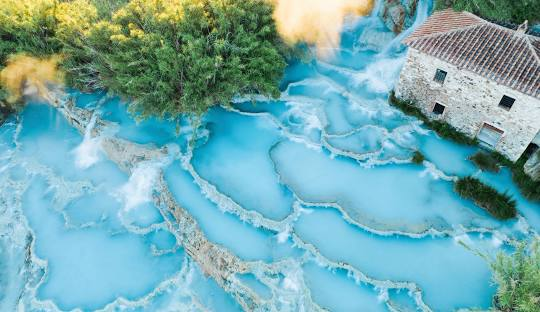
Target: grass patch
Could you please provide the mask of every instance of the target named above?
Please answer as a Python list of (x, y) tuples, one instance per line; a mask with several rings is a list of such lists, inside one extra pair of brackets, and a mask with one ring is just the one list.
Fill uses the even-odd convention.
[(498, 192), (497, 190), (483, 183), (478, 179), (470, 177), (459, 178), (455, 183), (454, 187), (456, 192), (463, 198), (473, 201), (474, 203), (488, 212), (494, 217), (500, 220), (505, 220), (517, 217), (516, 201), (507, 194)]
[(512, 176), (513, 180), (520, 189), (521, 192), (527, 199), (535, 201), (540, 201), (540, 181), (534, 181), (530, 176), (526, 174), (524, 170), (524, 166), (528, 158), (523, 155), (516, 163), (512, 164), (511, 169), (513, 174)]
[(515, 163), (510, 160), (503, 155), (495, 151), (490, 151), (489, 155), (493, 160), (497, 161), (499, 166), (503, 166), (507, 167), (511, 170), (512, 174), (512, 178), (514, 182), (518, 187), (523, 196), (529, 200), (534, 201), (540, 201), (540, 181), (534, 181), (530, 176), (526, 174), (524, 170), (524, 166), (528, 159), (527, 155), (522, 155)]
[(499, 162), (496, 158), (492, 156), (492, 154), (481, 151), (475, 154), (469, 158), (477, 167), (484, 171), (495, 172), (499, 172), (500, 170)]
[(426, 159), (424, 155), (419, 151), (415, 151), (412, 158), (412, 162), (415, 164), (422, 164), (425, 159)]
[(441, 137), (455, 142), (459, 144), (474, 146), (478, 143), (475, 138), (471, 138), (444, 121), (430, 119), (411, 101), (402, 100), (396, 97), (394, 91), (391, 91), (389, 99), (389, 103), (400, 110), (407, 115), (415, 117), (423, 121), (426, 125), (428, 127), (434, 131)]

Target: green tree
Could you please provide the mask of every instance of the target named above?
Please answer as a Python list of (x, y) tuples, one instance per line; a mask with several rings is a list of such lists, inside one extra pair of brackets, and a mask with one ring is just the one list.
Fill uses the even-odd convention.
[(9, 55), (20, 51), (32, 56), (62, 55), (62, 67), (66, 74), (68, 85), (87, 90), (107, 89), (131, 100), (130, 110), (141, 118), (152, 116), (172, 118), (184, 113), (198, 116), (217, 104), (227, 105), (236, 96), (259, 94), (270, 96), (279, 96), (278, 85), (286, 65), (287, 55), (298, 55), (281, 41), (272, 18), (273, 5), (265, 0), (92, 0), (5, 0), (0, 9), (0, 70)]
[(490, 20), (494, 20), (500, 22), (510, 22), (516, 24), (520, 24), (527, 20), (531, 23), (536, 23), (540, 22), (540, 1), (536, 0), (451, 0), (437, 0), (436, 5), (436, 9), (443, 9), (448, 7), (452, 7), (457, 10), (462, 11), (468, 11)]
[(111, 25), (100, 30), (113, 31), (106, 49), (100, 51), (105, 57), (110, 71), (101, 77), (111, 90), (134, 100), (129, 109), (141, 116), (173, 117), (182, 113), (201, 114), (217, 103), (227, 105), (234, 96), (256, 93), (276, 97), (279, 93), (277, 86), (286, 65), (281, 41), (277, 34), (272, 17), (272, 8), (266, 1), (218, 0), (182, 1), (178, 4), (173, 1), (132, 1), (113, 15)]

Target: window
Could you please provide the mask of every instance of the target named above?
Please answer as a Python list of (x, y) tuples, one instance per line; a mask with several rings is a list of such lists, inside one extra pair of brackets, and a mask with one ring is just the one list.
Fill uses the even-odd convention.
[(433, 108), (432, 112), (437, 115), (441, 115), (443, 114), (445, 110), (445, 106), (441, 104), (437, 103), (436, 102)]
[(434, 79), (434, 81), (435, 81), (439, 83), (443, 84), (447, 75), (447, 72), (440, 69), (437, 69)]
[(495, 148), (504, 133), (504, 131), (486, 123), (484, 123), (481, 130), (480, 131), (477, 136), (477, 140), (478, 139), (481, 146), (486, 148), (493, 149)]
[(501, 100), (499, 104), (499, 107), (501, 107), (507, 110), (510, 110), (512, 107), (515, 101), (515, 99), (508, 96), (504, 95)]

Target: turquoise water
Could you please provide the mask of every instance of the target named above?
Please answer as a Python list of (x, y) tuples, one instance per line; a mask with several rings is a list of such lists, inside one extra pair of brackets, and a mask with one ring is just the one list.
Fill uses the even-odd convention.
[[(134, 121), (121, 99), (101, 93), (87, 94), (68, 90), (78, 109), (83, 109), (83, 128), (77, 129), (69, 119), (70, 112), (42, 103), (29, 103), (25, 110), (0, 128), (0, 311), (64, 311), (78, 309), (84, 311), (319, 311), (450, 311), (469, 308), (488, 309), (495, 290), (486, 258), (511, 248), (511, 242), (526, 239), (540, 231), (540, 204), (526, 201), (512, 182), (508, 169), (496, 174), (479, 172), (467, 158), (477, 150), (442, 140), (415, 120), (390, 107), (386, 100), (404, 62), (405, 49), (375, 14), (347, 22), (340, 47), (330, 59), (290, 63), (283, 81), (280, 99), (236, 100), (232, 107), (211, 109), (203, 118), (201, 128), (194, 130), (187, 119)], [(460, 199), (452, 190), (453, 178), (473, 174), (517, 199), (520, 219), (500, 223), (470, 202)], [(421, 0), (416, 25), (426, 18), (431, 2)], [(413, 151), (420, 150), (428, 159), (421, 166), (410, 163)], [(176, 207), (165, 201), (168, 193)]]

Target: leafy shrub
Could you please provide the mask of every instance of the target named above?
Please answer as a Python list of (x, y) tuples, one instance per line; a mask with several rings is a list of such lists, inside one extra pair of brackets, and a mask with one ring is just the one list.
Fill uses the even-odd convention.
[(531, 23), (540, 22), (540, 1), (536, 0), (436, 0), (435, 9), (443, 9), (451, 7), (459, 11), (468, 11), (489, 20), (501, 22), (510, 22), (516, 24), (520, 24), (527, 20)]
[(412, 158), (412, 162), (415, 164), (422, 164), (425, 159), (425, 156), (419, 151), (415, 151)]
[(511, 161), (503, 155), (495, 151), (491, 151), (488, 156), (497, 161), (499, 166), (505, 166), (509, 168), (512, 172), (512, 178), (514, 182), (519, 188), (524, 197), (530, 200), (536, 201), (540, 201), (540, 181), (534, 181), (530, 176), (526, 174), (524, 170), (524, 166), (528, 159), (526, 155), (524, 155), (519, 159), (515, 163)]
[(540, 181), (534, 181), (530, 176), (526, 174), (524, 170), (524, 166), (528, 157), (522, 156), (516, 163), (511, 165), (512, 172), (512, 176), (513, 180), (520, 189), (520, 190), (525, 197), (530, 200), (540, 201)]
[(448, 139), (453, 141), (459, 144), (468, 145), (476, 145), (477, 143), (476, 139), (472, 138), (465, 134), (461, 132), (452, 126), (447, 123), (442, 121), (434, 120), (435, 121), (430, 121), (426, 124), (435, 131), (440, 137)]
[(408, 101), (400, 99), (395, 95), (395, 91), (393, 90), (392, 90), (389, 95), (389, 103), (393, 106), (401, 110), (404, 114), (415, 117), (425, 122), (425, 121), (429, 119), (425, 115), (412, 101)]
[(513, 218), (517, 216), (516, 203), (508, 194), (499, 192), (495, 189), (483, 183), (478, 179), (471, 177), (464, 177), (455, 182), (455, 191), (462, 197), (473, 201), (475, 204), (484, 209), (497, 219), (504, 220)]
[[(495, 169), (494, 167), (505, 166), (511, 169), (513, 180), (520, 189), (521, 193), (529, 200), (540, 201), (540, 182), (532, 180), (532, 178), (525, 173), (523, 167), (527, 159), (524, 155), (515, 163), (511, 161), (503, 155), (495, 151), (491, 151), (486, 156), (477, 154), (470, 158), (478, 167), (484, 170)], [(478, 142), (475, 138), (471, 138), (453, 127), (444, 121), (431, 120), (411, 101), (407, 101), (397, 98), (393, 90), (389, 97), (389, 103), (393, 106), (401, 110), (404, 114), (415, 117), (423, 121), (426, 126), (436, 132), (440, 137), (451, 140), (459, 144), (474, 146), (478, 146)], [(494, 162), (498, 163), (495, 166)]]
[(154, 116), (173, 119), (180, 115), (199, 116), (215, 105), (227, 105), (236, 96), (245, 96), (256, 94), (277, 98), (280, 93), (278, 87), (286, 66), (287, 57), (294, 52), (280, 39), (272, 16), (274, 7), (270, 1), (262, 0), (176, 0), (156, 1), (134, 0), (78, 0), (66, 1), (44, 0), (3, 0), (0, 6), (0, 70), (10, 54), (24, 53), (30, 56), (47, 56), (60, 53), (63, 57), (62, 68), (66, 73), (68, 85), (86, 90), (105, 89), (131, 100), (129, 105), (130, 111), (142, 118)]
[(501, 252), (496, 259), (491, 265), (493, 272), (493, 279), (498, 285), (498, 289), (494, 301), (494, 308), (498, 311), (511, 312), (536, 312), (540, 311), (540, 240), (536, 239), (531, 246), (530, 250), (527, 250), (524, 244), (521, 244), (512, 255), (508, 255)]
[(497, 159), (490, 154), (480, 151), (470, 157), (470, 160), (479, 168), (485, 171), (494, 172), (498, 172), (500, 171), (499, 162)]

